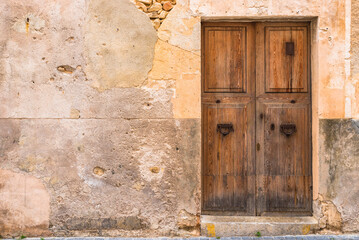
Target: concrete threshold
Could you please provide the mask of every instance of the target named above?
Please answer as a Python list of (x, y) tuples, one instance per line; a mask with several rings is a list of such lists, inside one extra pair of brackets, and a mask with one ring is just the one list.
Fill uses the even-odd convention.
[(273, 236), (296, 235), (304, 235), (312, 233), (318, 226), (318, 220), (313, 217), (265, 217), (243, 216), (219, 216), (201, 215), (201, 235), (208, 237), (223, 237), (246, 236)]

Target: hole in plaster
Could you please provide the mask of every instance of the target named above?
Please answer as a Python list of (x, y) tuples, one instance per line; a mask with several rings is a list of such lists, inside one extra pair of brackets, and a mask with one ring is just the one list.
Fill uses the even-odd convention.
[(150, 167), (150, 171), (153, 173), (157, 173), (156, 174), (160, 172), (160, 168), (156, 166), (154, 167)]
[(102, 176), (104, 174), (105, 170), (103, 168), (99, 167), (95, 167), (93, 170), (93, 172), (95, 175)]
[(72, 74), (74, 71), (76, 69), (68, 65), (60, 65), (62, 66), (58, 66), (57, 69), (59, 71), (65, 73)]

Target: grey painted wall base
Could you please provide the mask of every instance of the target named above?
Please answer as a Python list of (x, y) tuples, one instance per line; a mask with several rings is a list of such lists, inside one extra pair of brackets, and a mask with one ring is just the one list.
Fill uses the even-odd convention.
[[(336, 207), (341, 219), (341, 225), (340, 227), (342, 232), (350, 232), (354, 233), (359, 231), (359, 186), (358, 188), (359, 177), (359, 120), (347, 119), (321, 119), (319, 122), (320, 130), (319, 169), (320, 173), (319, 184), (319, 192), (324, 201), (329, 201)], [(327, 221), (326, 225), (331, 225), (330, 221)]]
[(318, 221), (313, 217), (255, 217), (221, 216), (205, 216), (201, 216), (201, 235), (209, 237), (222, 237), (245, 236), (254, 236), (258, 231), (263, 236), (297, 235), (301, 235), (311, 233), (313, 229), (318, 228)]

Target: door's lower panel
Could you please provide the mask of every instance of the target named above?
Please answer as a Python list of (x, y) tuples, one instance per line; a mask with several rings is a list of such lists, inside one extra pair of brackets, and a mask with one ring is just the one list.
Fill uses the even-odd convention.
[(254, 123), (249, 121), (251, 115), (254, 115), (254, 104), (249, 102), (245, 104), (203, 104), (203, 144), (204, 162), (202, 171), (203, 175), (203, 205), (202, 207), (203, 211), (224, 212), (229, 211), (240, 212), (246, 214), (254, 214), (254, 196), (255, 182), (253, 150), (252, 151), (253, 139)]
[(257, 154), (257, 173), (258, 195), (258, 215), (267, 215), (279, 213), (288, 213), (296, 215), (310, 215), (312, 198), (311, 191), (312, 186), (311, 163), (311, 143), (309, 139), (311, 134), (310, 119), (310, 104), (305, 102), (293, 104), (282, 103), (277, 101), (275, 102), (257, 102), (258, 110), (263, 114), (263, 118), (257, 123), (258, 139), (258, 144), (262, 146), (260, 151)]

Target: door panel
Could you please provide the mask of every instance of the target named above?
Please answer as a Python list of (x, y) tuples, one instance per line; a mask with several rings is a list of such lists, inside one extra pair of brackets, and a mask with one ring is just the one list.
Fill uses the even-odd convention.
[(303, 92), (303, 93), (308, 91), (308, 54), (307, 56), (308, 48), (308, 26), (266, 26), (264, 31), (265, 53), (265, 92), (269, 93), (272, 92)]
[(311, 165), (309, 160), (311, 155), (310, 135), (310, 104), (304, 103), (290, 104), (292, 103), (265, 102), (257, 101), (257, 110), (262, 114), (262, 118), (258, 123), (257, 134), (261, 152), (258, 156), (257, 174), (258, 182), (258, 196), (260, 200), (258, 203), (260, 215), (269, 215), (276, 212), (287, 213), (301, 213), (304, 215), (310, 214), (311, 208), (311, 196), (310, 192), (311, 184)]
[[(249, 150), (251, 143), (249, 138), (254, 125), (248, 122), (248, 115), (252, 114), (254, 107), (252, 102), (247, 104), (203, 104), (204, 138), (206, 141), (204, 145), (204, 163), (203, 167), (204, 179), (203, 191), (205, 196), (203, 209), (217, 211), (229, 211), (246, 212), (250, 209), (254, 209), (253, 200), (248, 198), (254, 198), (254, 188), (252, 187), (255, 183), (254, 172), (248, 161), (252, 159), (249, 155), (254, 153)], [(230, 124), (230, 127), (221, 128), (221, 124)]]
[(205, 92), (246, 92), (246, 33), (247, 29), (246, 26), (233, 26), (231, 27), (207, 27), (205, 30), (205, 35), (206, 43), (204, 52), (205, 58), (205, 67), (204, 71), (205, 77)]

